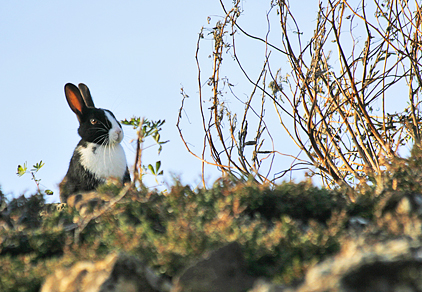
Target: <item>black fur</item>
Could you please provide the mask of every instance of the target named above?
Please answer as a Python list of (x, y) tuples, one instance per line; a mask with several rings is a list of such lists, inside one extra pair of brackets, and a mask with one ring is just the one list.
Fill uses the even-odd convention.
[[(93, 108), (88, 108), (82, 117), (81, 116), (80, 126), (78, 130), (78, 134), (83, 138), (81, 139), (87, 142), (92, 142), (101, 145), (106, 145), (108, 141), (108, 132), (111, 128), (111, 124), (105, 115), (105, 111), (109, 112), (114, 118), (114, 115), (110, 111), (101, 109)], [(90, 121), (92, 119), (97, 119), (97, 124), (92, 125)], [(121, 129), (121, 125), (119, 124), (119, 125)]]
[(130, 176), (129, 169), (127, 168), (123, 178), (123, 183), (127, 183), (131, 182), (131, 178)]

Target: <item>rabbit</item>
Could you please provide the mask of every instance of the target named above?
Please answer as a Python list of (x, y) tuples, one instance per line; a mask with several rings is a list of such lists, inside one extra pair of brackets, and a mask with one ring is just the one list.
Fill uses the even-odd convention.
[(122, 127), (111, 111), (95, 107), (88, 87), (84, 84), (79, 84), (79, 89), (74, 84), (68, 83), (64, 86), (66, 99), (72, 111), (75, 113), (80, 124), (78, 132), (81, 138), (75, 149), (72, 157), (70, 161), (67, 173), (60, 185), (60, 199), (62, 203), (66, 203), (70, 195), (77, 193), (95, 190), (99, 185), (105, 183), (108, 178), (113, 177), (118, 179), (123, 183), (131, 181), (126, 160), (125, 153), (120, 143), (123, 138), (123, 132)]

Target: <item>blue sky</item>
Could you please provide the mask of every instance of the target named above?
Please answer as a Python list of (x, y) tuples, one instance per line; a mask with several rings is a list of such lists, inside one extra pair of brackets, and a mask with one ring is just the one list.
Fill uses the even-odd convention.
[[(144, 163), (150, 163), (160, 159), (166, 174), (164, 181), (171, 181), (171, 173), (180, 176), (184, 183), (200, 184), (200, 162), (189, 154), (182, 143), (175, 125), (181, 100), (180, 89), (182, 85), (192, 98), (186, 103), (186, 111), (192, 124), (184, 122), (185, 127), (191, 136), (189, 142), (195, 151), (201, 148), (203, 135), (200, 126), (195, 124), (195, 114), (199, 106), (194, 99), (197, 92), (197, 74), (195, 56), (197, 36), (202, 26), (211, 27), (223, 14), (219, 1), (203, 0), (177, 1), (1, 1), (0, 6), (0, 84), (2, 105), (0, 109), (2, 132), (0, 159), (0, 184), (4, 193), (18, 195), (35, 191), (35, 185), (28, 175), (20, 178), (16, 174), (16, 166), (27, 161), (29, 166), (41, 160), (46, 164), (37, 175), (43, 187), (55, 190), (55, 195), (49, 200), (58, 201), (58, 184), (65, 175), (73, 150), (79, 140), (77, 133), (78, 121), (66, 103), (63, 91), (64, 84), (68, 82), (76, 83), (83, 82), (90, 87), (96, 106), (112, 110), (119, 120), (140, 115), (152, 120), (165, 119), (166, 123), (163, 128), (162, 139), (171, 141), (164, 146), (161, 156), (157, 158), (155, 148), (144, 151)], [(266, 32), (265, 14), (268, 9), (268, 1), (244, 1), (246, 11), (260, 17), (264, 22), (250, 24), (251, 29), (258, 33)], [(126, 127), (124, 145), (129, 165), (133, 160), (133, 146), (128, 142), (135, 137), (133, 132)], [(215, 169), (209, 168), (206, 173), (211, 181), (219, 175)], [(211, 49), (212, 42), (204, 42), (204, 50)], [(211, 16), (211, 25), (207, 24), (207, 16)], [(254, 66), (253, 57), (250, 66)], [(204, 58), (205, 66), (208, 61)]]
[[(16, 174), (17, 165), (26, 162), (30, 166), (42, 160), (46, 164), (36, 176), (41, 179), (42, 188), (52, 189), (55, 193), (48, 201), (59, 201), (58, 185), (66, 173), (72, 153), (80, 138), (77, 134), (78, 121), (69, 108), (62, 89), (67, 82), (76, 84), (83, 82), (89, 86), (96, 106), (109, 109), (120, 119), (138, 116), (153, 120), (165, 119), (167, 123), (163, 127), (162, 140), (170, 140), (158, 158), (156, 148), (148, 148), (143, 154), (144, 165), (161, 159), (165, 175), (162, 181), (171, 183), (173, 174), (181, 178), (182, 182), (195, 186), (200, 184), (201, 163), (187, 151), (179, 136), (176, 125), (181, 99), (180, 90), (182, 86), (190, 97), (185, 103), (182, 126), (191, 149), (200, 155), (203, 141), (203, 133), (199, 116), (197, 73), (195, 54), (198, 35), (202, 25), (209, 29), (224, 15), (218, 0), (139, 1), (0, 1), (0, 82), (1, 98), (0, 117), (2, 133), (0, 157), (0, 185), (4, 193), (16, 196), (24, 193), (29, 194), (35, 192), (35, 185), (29, 175), (19, 178)], [(240, 22), (249, 33), (264, 37), (267, 31), (266, 15), (270, 1), (244, 0), (242, 4), (244, 9)], [(257, 76), (265, 57), (265, 48), (262, 43), (250, 42), (240, 35), (237, 40), (237, 52), (246, 70)], [(291, 8), (304, 33), (304, 41), (312, 34), (315, 24), (318, 1), (291, 1)], [(225, 58), (223, 76), (229, 76), (231, 83), (236, 85), (236, 94), (242, 98), (250, 94), (252, 86), (245, 79), (239, 69), (230, 58)], [(200, 57), (204, 82), (210, 74), (211, 60), (208, 56), (212, 50), (211, 37), (207, 36), (202, 42)], [(274, 137), (283, 147), (277, 150), (296, 156), (299, 151), (284, 131), (276, 131)], [(130, 142), (136, 135), (126, 126), (123, 144), (129, 165), (134, 162), (134, 147)], [(275, 17), (271, 27), (271, 42), (280, 45), (279, 23)], [(292, 160), (283, 157), (275, 162), (278, 170), (288, 169)], [(218, 171), (212, 167), (206, 167), (206, 177), (210, 183), (218, 177)], [(288, 62), (276, 59), (274, 66), (289, 70)], [(211, 95), (208, 87), (204, 86), (204, 98)], [(151, 176), (146, 181), (149, 186), (156, 184)], [(229, 107), (244, 106), (228, 102)], [(232, 1), (225, 1), (228, 8)], [(300, 173), (295, 179), (302, 179)]]

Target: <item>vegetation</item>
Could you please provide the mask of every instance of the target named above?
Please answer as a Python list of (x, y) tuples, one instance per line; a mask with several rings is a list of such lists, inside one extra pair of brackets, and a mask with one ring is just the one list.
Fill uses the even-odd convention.
[[(20, 197), (9, 201), (0, 193), (1, 214), (0, 241), (0, 286), (2, 291), (38, 291), (45, 277), (59, 267), (68, 266), (77, 261), (87, 259), (102, 259), (112, 251), (123, 251), (141, 258), (157, 271), (169, 277), (175, 275), (206, 251), (212, 250), (234, 240), (240, 243), (247, 259), (250, 273), (271, 278), (277, 282), (290, 283), (300, 280), (309, 266), (337, 252), (343, 242), (358, 232), (366, 236), (381, 236), (385, 238), (404, 236), (421, 239), (420, 218), (416, 210), (398, 214), (395, 209), (400, 199), (415, 193), (421, 194), (421, 185), (416, 183), (422, 178), (422, 151), (415, 146), (410, 159), (396, 159), (388, 163), (381, 185), (362, 185), (355, 191), (345, 188), (334, 190), (317, 188), (308, 181), (297, 183), (285, 183), (275, 186), (259, 184), (252, 179), (242, 181), (235, 178), (220, 178), (211, 189), (192, 189), (176, 181), (168, 192), (161, 193), (144, 189), (131, 189), (110, 208), (104, 210), (93, 220), (85, 221), (91, 214), (82, 215), (74, 208), (57, 204), (46, 204), (41, 193), (28, 198)], [(100, 195), (116, 199), (124, 187), (111, 183), (99, 188)], [(366, 223), (359, 227), (353, 226), (353, 218), (359, 218)], [(86, 222), (77, 239), (76, 234), (81, 222)]]
[[(243, 0), (220, 1), (224, 16), (200, 32), (197, 45), (196, 57), (198, 69), (198, 97), (204, 136), (201, 153), (196, 153), (185, 143), (187, 149), (205, 164), (216, 165), (222, 173), (240, 177), (252, 175), (259, 182), (276, 183), (286, 174), (296, 170), (307, 170), (310, 175), (319, 175), (326, 187), (347, 185), (352, 187), (360, 182), (379, 177), (384, 169), (382, 159), (398, 157), (403, 146), (409, 147), (409, 141), (419, 144), (421, 140), (419, 126), (421, 122), (420, 104), (422, 47), (420, 46), (422, 13), (419, 1), (400, 1), (378, 0), (363, 1), (327, 0), (311, 3), (309, 9), (318, 10), (312, 19), (298, 16), (303, 12), (303, 5), (297, 1), (279, 0), (269, 1), (267, 16), (243, 11)], [(228, 76), (224, 68), (234, 65), (251, 85), (250, 93), (245, 94), (246, 89), (234, 86), (241, 77)], [(245, 29), (246, 25), (264, 20), (267, 24), (267, 31), (261, 35), (253, 35)], [(297, 147), (293, 153), (286, 152), (285, 145), (289, 137)], [(245, 61), (262, 61), (260, 68), (251, 71)], [(181, 137), (186, 140), (180, 113), (178, 125)], [(211, 66), (202, 65), (204, 58), (204, 54), (212, 59)], [(183, 91), (182, 112), (188, 94)], [(212, 42), (212, 46), (203, 46), (203, 42)], [(203, 47), (213, 49), (204, 52)]]

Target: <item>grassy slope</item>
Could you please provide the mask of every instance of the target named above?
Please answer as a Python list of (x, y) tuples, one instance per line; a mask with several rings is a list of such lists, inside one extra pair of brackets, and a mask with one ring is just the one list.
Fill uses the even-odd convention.
[[(311, 265), (337, 252), (343, 241), (359, 233), (368, 236), (397, 237), (405, 234), (414, 238), (420, 236), (420, 230), (408, 226), (420, 226), (420, 217), (410, 212), (395, 217), (394, 209), (402, 197), (412, 193), (421, 193), (420, 184), (422, 173), (422, 152), (415, 148), (410, 159), (395, 161), (387, 166), (383, 179), (371, 185), (363, 184), (353, 191), (340, 189), (333, 191), (314, 187), (310, 182), (286, 183), (273, 187), (258, 185), (249, 181), (235, 181), (228, 179), (221, 179), (209, 190), (200, 189), (195, 191), (176, 182), (168, 193), (158, 193), (141, 190), (127, 194), (119, 203), (96, 219), (91, 221), (81, 232), (79, 242), (75, 242), (74, 234), (76, 225), (82, 219), (76, 210), (66, 207), (60, 210), (54, 205), (46, 205), (42, 196), (38, 194), (28, 198), (21, 197), (8, 202), (0, 191), (0, 291), (38, 291), (44, 278), (59, 267), (69, 266), (79, 260), (104, 258), (108, 253), (118, 250), (138, 256), (159, 272), (171, 277), (204, 252), (218, 247), (232, 241), (239, 241), (250, 267), (250, 273), (271, 278), (276, 282), (289, 283), (300, 280)], [(363, 230), (358, 231), (350, 225), (350, 217), (367, 219), (369, 223)], [(99, 191), (110, 196), (116, 195), (120, 189), (116, 186), (108, 184)]]

